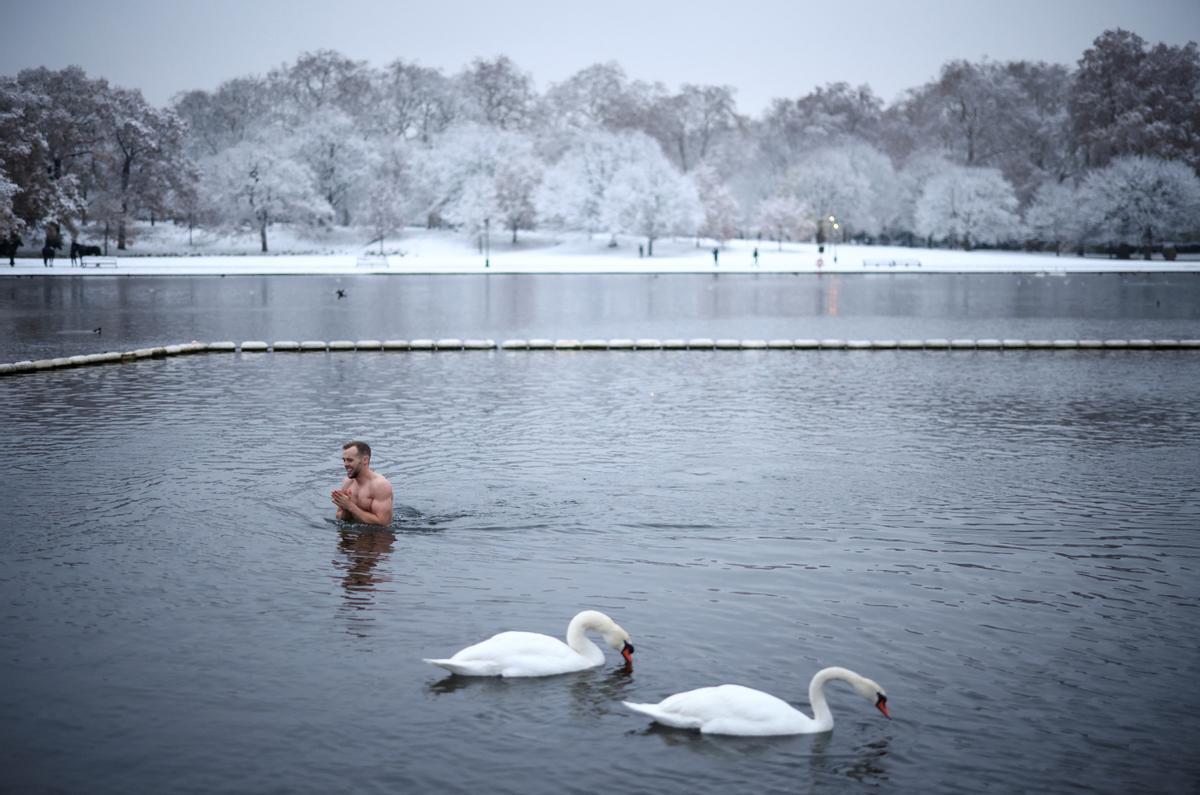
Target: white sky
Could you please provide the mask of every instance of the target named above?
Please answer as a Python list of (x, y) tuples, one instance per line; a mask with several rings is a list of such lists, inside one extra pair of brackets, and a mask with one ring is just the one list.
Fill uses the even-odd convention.
[(734, 85), (740, 112), (758, 115), (774, 97), (798, 97), (833, 80), (869, 84), (886, 103), (936, 76), (941, 65), (951, 59), (1037, 60), (1073, 64), (1101, 31), (1120, 26), (1150, 41), (1179, 45), (1200, 39), (1200, 0), (844, 0), (840, 3), (799, 0), (471, 0), (81, 0), (0, 0), (5, 35), (0, 43), (0, 74), (12, 75), (32, 65), (58, 68), (74, 64), (119, 86), (141, 89), (151, 103), (165, 105), (177, 91), (209, 89), (232, 77), (264, 73), (308, 50), (328, 48), (379, 67), (398, 57), (453, 74), (475, 58), (506, 54), (533, 76), (539, 90), (593, 63), (615, 59), (632, 79), (659, 80), (673, 89), (684, 82)]

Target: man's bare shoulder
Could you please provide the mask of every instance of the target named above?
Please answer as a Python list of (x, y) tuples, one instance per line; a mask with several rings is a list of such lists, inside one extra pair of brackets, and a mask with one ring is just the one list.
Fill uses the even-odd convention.
[(380, 496), (391, 495), (393, 491), (392, 487), (387, 478), (377, 472), (373, 472), (371, 487), (372, 492)]

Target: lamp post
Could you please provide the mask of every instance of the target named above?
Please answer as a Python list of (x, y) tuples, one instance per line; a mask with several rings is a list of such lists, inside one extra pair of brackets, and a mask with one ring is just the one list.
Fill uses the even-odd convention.
[(485, 268), (490, 268), (490, 217), (485, 219), (485, 232), (484, 239), (485, 261)]
[(840, 225), (837, 221), (835, 216), (831, 214), (827, 217), (831, 228), (830, 235), (830, 241), (832, 246), (832, 250), (834, 263), (837, 263), (837, 235), (840, 229)]

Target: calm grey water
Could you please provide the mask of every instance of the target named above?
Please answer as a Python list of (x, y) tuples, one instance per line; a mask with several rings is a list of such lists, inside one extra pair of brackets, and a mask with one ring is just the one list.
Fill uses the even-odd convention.
[(1200, 336), (1200, 273), (1024, 275), (1020, 274), (705, 275), (559, 275), (287, 277), (104, 277), (0, 278), (0, 362), (136, 348), (190, 341), (427, 338), (543, 338), (682, 337), (895, 339), (900, 338), (1194, 338)]
[[(0, 516), (0, 790), (103, 792), (597, 792), (703, 793), (809, 791), (1194, 792), (1200, 784), (1200, 575), (1200, 403), (1200, 356), (1188, 351), (494, 353), (253, 355), (185, 357), (0, 379), (0, 453), (6, 462)], [(807, 679), (823, 665), (847, 665), (888, 688), (892, 722), (847, 690), (830, 689), (837, 727), (827, 735), (763, 739), (711, 737), (654, 727), (618, 701), (653, 701), (678, 690), (731, 681), (770, 691), (807, 710)], [(617, 666), (536, 681), (458, 680), (422, 663), (505, 628), (560, 634), (581, 608), (604, 609), (630, 631), (638, 649), (632, 674)], [(367, 437), (402, 506), (390, 530), (335, 525), (327, 492), (340, 480), (340, 443)], [(1130, 312), (1129, 325), (1175, 324), (1173, 336), (1199, 336), (1185, 318), (1161, 320)], [(701, 313), (697, 333), (711, 334), (720, 320)], [(728, 323), (780, 322), (743, 311)], [(522, 328), (548, 328), (549, 319), (532, 315)], [(418, 328), (420, 318), (396, 316), (397, 327)], [(1120, 326), (1116, 312), (1087, 322)], [(437, 303), (429, 317), (462, 312)], [(1148, 302), (1170, 305), (1175, 287)], [(856, 323), (886, 323), (865, 311)]]

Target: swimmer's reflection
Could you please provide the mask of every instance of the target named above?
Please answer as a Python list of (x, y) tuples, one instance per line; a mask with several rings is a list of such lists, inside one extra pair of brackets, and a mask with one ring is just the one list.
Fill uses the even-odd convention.
[(381, 583), (390, 581), (390, 576), (380, 566), (393, 551), (396, 535), (390, 528), (355, 525), (339, 528), (338, 552), (343, 556), (333, 561), (335, 567), (343, 570), (342, 581), (346, 607), (355, 610), (367, 610), (372, 606), (376, 587)]

